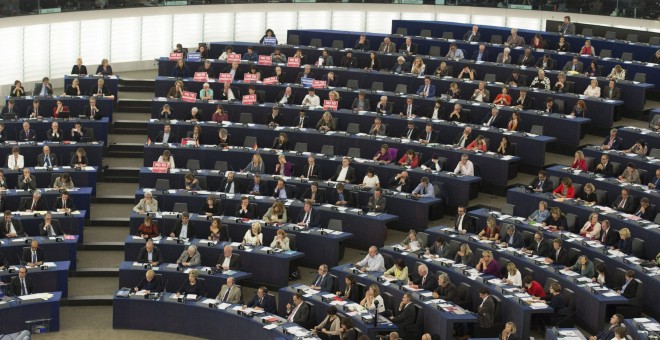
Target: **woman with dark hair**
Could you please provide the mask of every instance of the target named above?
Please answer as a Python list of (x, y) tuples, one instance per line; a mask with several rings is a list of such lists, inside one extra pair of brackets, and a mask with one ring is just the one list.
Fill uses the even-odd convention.
[(340, 319), (337, 315), (337, 310), (335, 306), (330, 306), (327, 310), (327, 314), (324, 320), (318, 325), (312, 329), (312, 333), (316, 335), (320, 338), (324, 340), (340, 340)]
[(345, 287), (344, 290), (336, 292), (336, 295), (353, 302), (359, 302), (359, 294), (358, 289), (355, 278), (351, 273), (344, 278)]
[(273, 30), (269, 28), (265, 32), (264, 36), (260, 39), (259, 44), (274, 46), (278, 44), (278, 41)]

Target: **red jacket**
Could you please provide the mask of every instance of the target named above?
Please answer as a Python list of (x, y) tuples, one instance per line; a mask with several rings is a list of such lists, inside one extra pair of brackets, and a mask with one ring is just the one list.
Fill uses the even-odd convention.
[[(574, 198), (575, 196), (575, 191), (573, 186), (571, 185), (572, 186), (568, 188), (567, 193), (565, 197), (568, 198)], [(564, 184), (561, 184), (552, 192), (560, 194), (563, 192), (564, 188)]]
[(546, 297), (546, 293), (541, 285), (536, 281), (532, 281), (530, 288), (526, 292), (532, 296), (536, 296), (542, 298), (542, 299)]
[(587, 167), (586, 160), (582, 159), (575, 162), (571, 165), (571, 168), (575, 169), (579, 169), (583, 171), (588, 171)]

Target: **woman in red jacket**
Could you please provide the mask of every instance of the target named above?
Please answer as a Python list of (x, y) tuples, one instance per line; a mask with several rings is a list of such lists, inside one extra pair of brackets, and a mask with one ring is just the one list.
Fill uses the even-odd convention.
[(553, 191), (553, 195), (557, 198), (574, 198), (575, 196), (575, 192), (574, 188), (572, 184), (572, 180), (568, 177), (564, 177), (561, 181), (561, 184)]
[(526, 276), (523, 280), (523, 285), (529, 295), (543, 299), (547, 296), (543, 288), (538, 282), (533, 280), (531, 276)]
[(586, 162), (585, 157), (583, 152), (578, 150), (575, 153), (574, 161), (571, 166), (572, 169), (578, 169), (584, 171), (588, 171)]
[(405, 166), (409, 166), (413, 168), (416, 168), (419, 164), (419, 158), (412, 149), (410, 149), (399, 159), (398, 164)]

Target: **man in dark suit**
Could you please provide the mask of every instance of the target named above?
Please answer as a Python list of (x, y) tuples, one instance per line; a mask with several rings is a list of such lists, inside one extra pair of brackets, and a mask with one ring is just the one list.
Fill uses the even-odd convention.
[(61, 129), (59, 129), (59, 125), (58, 122), (52, 122), (51, 124), (51, 128), (47, 130), (46, 139), (45, 138), (46, 141), (57, 142), (62, 142), (63, 140), (64, 135)]
[(610, 130), (610, 136), (606, 137), (601, 146), (602, 150), (618, 150), (621, 148), (622, 140), (621, 138), (617, 137), (617, 129), (614, 128)]
[(376, 105), (376, 112), (379, 114), (391, 114), (393, 109), (392, 105), (394, 105), (390, 102), (388, 102), (388, 100), (387, 96), (381, 96), (379, 101)]
[(389, 180), (388, 185), (388, 189), (402, 192), (406, 193), (410, 193), (412, 189), (411, 188), (411, 182), (407, 171), (404, 170), (393, 177)]
[(303, 210), (300, 211), (297, 221), (297, 225), (304, 227), (308, 227), (312, 228), (320, 225), (320, 214), (318, 211), (314, 210), (312, 206), (314, 204), (310, 201), (305, 201)]
[(0, 112), (0, 116), (4, 117), (3, 118), (7, 115), (13, 115), (14, 118), (18, 116), (19, 116), (17, 109), (15, 106), (15, 100), (13, 99), (9, 99), (6, 106), (4, 106)]
[(424, 130), (418, 136), (420, 143), (424, 144), (437, 143), (438, 141), (438, 131), (434, 131), (433, 129), (433, 125), (431, 123), (427, 123)]
[(620, 90), (617, 86), (616, 88), (616, 83), (614, 79), (609, 79), (609, 84), (607, 88), (602, 89), (602, 94), (603, 98), (607, 99), (618, 100), (620, 99)]
[(351, 108), (355, 111), (371, 111), (370, 101), (367, 97), (366, 99), (366, 95), (364, 91), (359, 91), (358, 96), (359, 97), (355, 98), (352, 104)]
[(397, 57), (397, 61), (394, 65), (390, 70), (390, 72), (397, 74), (404, 73), (409, 73), (411, 70), (411, 66), (409, 62), (406, 62), (404, 57), (402, 56)]
[(621, 193), (616, 199), (612, 205), (612, 208), (619, 211), (630, 214), (634, 212), (633, 210), (635, 206), (635, 198), (629, 193), (629, 189), (625, 187), (621, 189)]
[(332, 192), (331, 198), (329, 199), (329, 203), (340, 206), (352, 206), (354, 205), (352, 193), (344, 189), (344, 185), (342, 183), (338, 183), (336, 187)]
[(236, 61), (235, 61), (231, 63), (233, 64), (227, 66), (223, 69), (223, 73), (229, 73), (233, 75), (232, 80), (235, 81), (240, 80), (241, 82), (244, 78), (244, 74), (239, 68), (240, 62)]
[(219, 188), (219, 191), (225, 193), (238, 193), (242, 192), (242, 190), (239, 182), (235, 180), (234, 172), (233, 171), (229, 171), (228, 173), (227, 171), (227, 176), (223, 179)]
[(240, 255), (232, 252), (232, 245), (226, 245), (223, 249), (223, 255), (220, 256), (215, 267), (224, 271), (230, 270), (239, 271), (241, 270), (241, 264)]
[(554, 188), (553, 183), (547, 178), (547, 174), (544, 170), (540, 170), (538, 174), (538, 177), (533, 180), (530, 184), (530, 187), (536, 192), (552, 192)]
[(386, 207), (386, 201), (385, 197), (382, 196), (382, 192), (380, 187), (376, 187), (374, 190), (374, 194), (370, 197), (368, 203), (367, 208), (369, 212), (381, 213), (385, 211)]
[(36, 131), (30, 128), (30, 124), (28, 122), (24, 122), (22, 125), (23, 129), (19, 131), (18, 136), (18, 141), (22, 142), (29, 141), (36, 141)]
[(304, 201), (308, 200), (314, 204), (320, 204), (326, 202), (325, 191), (319, 190), (317, 182), (312, 182), (309, 188), (307, 188), (301, 196), (300, 200)]
[(562, 240), (558, 238), (552, 241), (553, 250), (548, 253), (548, 257), (546, 258), (545, 262), (549, 264), (568, 266), (570, 265), (570, 260), (568, 250), (562, 247)]
[(424, 78), (424, 84), (420, 85), (416, 93), (418, 95), (425, 98), (430, 98), (435, 97), (436, 91), (435, 85), (431, 84), (431, 80), (429, 75)]
[(463, 40), (467, 42), (476, 42), (480, 41), (481, 35), (478, 31), (478, 26), (474, 25), (471, 30), (465, 33), (463, 37)]
[(89, 100), (89, 104), (85, 106), (83, 110), (83, 114), (88, 118), (96, 120), (98, 120), (102, 119), (103, 115), (99, 107), (97, 106), (95, 97), (90, 97)]
[(137, 286), (132, 289), (136, 292), (141, 291), (146, 291), (150, 293), (155, 293), (163, 291), (162, 283), (160, 279), (156, 279), (154, 270), (149, 269), (145, 272), (145, 276)]
[(568, 61), (565, 65), (563, 69), (564, 72), (575, 71), (575, 72), (582, 73), (581, 72), (583, 68), (583, 63), (580, 61), (578, 56), (574, 56), (571, 61)]
[(98, 79), (97, 84), (91, 90), (89, 94), (89, 96), (93, 96), (106, 97), (112, 99), (114, 99), (114, 95), (112, 95), (112, 94), (104, 84), (104, 80), (102, 79)]
[(64, 234), (60, 226), (60, 222), (56, 219), (52, 219), (52, 216), (50, 212), (47, 212), (44, 216), (44, 222), (40, 223), (39, 227), (39, 231), (41, 236), (58, 236)]
[(342, 160), (342, 164), (338, 166), (334, 174), (329, 180), (331, 181), (335, 181), (347, 183), (354, 183), (356, 177), (355, 173), (355, 169), (349, 165), (349, 158), (345, 156)]
[(600, 163), (595, 167), (594, 173), (599, 174), (601, 174), (606, 177), (613, 177), (614, 175), (613, 166), (609, 161), (609, 155), (605, 154), (602, 154)]
[(401, 108), (399, 115), (402, 117), (414, 118), (415, 117), (420, 113), (418, 105), (414, 104), (413, 98), (412, 96), (408, 96), (406, 100), (406, 104)]
[(70, 197), (68, 191), (64, 190), (61, 192), (61, 196), (56, 199), (54, 210), (60, 212), (65, 212), (76, 211), (77, 209), (75, 203)]
[(259, 310), (263, 310), (267, 313), (275, 314), (277, 311), (276, 307), (275, 298), (268, 294), (268, 290), (265, 286), (261, 286), (257, 291), (257, 292), (253, 298), (246, 306)]
[(481, 43), (483, 44), (480, 44), (478, 50), (474, 51), (472, 55), (472, 60), (477, 61), (489, 61), (489, 53), (485, 48), (485, 44)]
[(292, 91), (291, 87), (286, 87), (284, 91), (280, 91), (277, 96), (275, 102), (281, 104), (286, 104), (290, 105), (294, 104), (295, 100), (295, 96), (293, 92)]
[(34, 99), (33, 102), (32, 106), (28, 107), (24, 116), (20, 117), (21, 118), (34, 118), (43, 117), (45, 112), (45, 110), (44, 109), (40, 107), (40, 103), (38, 99)]
[(608, 327), (596, 335), (589, 338), (589, 340), (610, 340), (615, 338), (614, 332), (616, 328), (620, 327), (623, 323), (625, 319), (624, 315), (620, 314), (614, 314), (610, 319)]
[(637, 293), (638, 286), (638, 282), (634, 277), (635, 273), (634, 270), (627, 270), (625, 274), (625, 278), (623, 284), (619, 287), (614, 290), (621, 295), (626, 298), (635, 298)]
[(409, 286), (414, 289), (421, 289), (429, 291), (433, 291), (437, 288), (438, 282), (437, 276), (430, 272), (428, 268), (425, 264), (422, 264), (417, 267), (417, 274), (413, 279)]
[(512, 247), (517, 249), (522, 247), (523, 245), (521, 234), (516, 230), (515, 226), (511, 225), (507, 228), (505, 233), (502, 233), (500, 241), (508, 247)]
[(417, 44), (412, 43), (412, 41), (410, 37), (406, 37), (405, 42), (399, 49), (399, 52), (406, 55), (412, 55), (417, 54), (418, 46)]
[(0, 230), (0, 238), (11, 238), (22, 237), (26, 236), (23, 229), (22, 225), (19, 219), (12, 218), (12, 214), (10, 210), (6, 210), (4, 213), (4, 220), (2, 224), (2, 228)]
[(612, 247), (616, 246), (619, 240), (619, 232), (610, 227), (610, 223), (607, 219), (601, 222), (601, 228), (600, 243), (607, 247)]
[(543, 257), (547, 257), (547, 256), (550, 251), (549, 246), (545, 239), (544, 240), (542, 232), (537, 231), (534, 236), (534, 239), (531, 245), (527, 247), (528, 251), (535, 255)]
[(466, 211), (466, 206), (459, 206), (457, 209), (457, 215), (455, 225), (455, 230), (459, 231), (461, 234), (470, 233), (475, 233), (476, 230), (471, 218), (467, 216)]
[(318, 269), (318, 273), (315, 277), (310, 286), (311, 289), (323, 291), (324, 292), (328, 292), (332, 293), (333, 283), (333, 278), (328, 272), (328, 266), (325, 264), (321, 264)]
[(543, 57), (538, 59), (536, 62), (535, 66), (538, 68), (546, 70), (550, 70), (554, 69), (555, 63), (554, 61), (549, 54), (546, 53)]
[(21, 260), (21, 265), (31, 267), (41, 266), (45, 261), (45, 254), (43, 249), (39, 247), (39, 244), (37, 240), (33, 239), (31, 245), (29, 249), (23, 249), (23, 252)]
[(403, 138), (411, 140), (417, 140), (419, 135), (419, 129), (415, 126), (413, 121), (408, 121), (406, 130), (405, 130), (401, 136), (401, 138)]
[(293, 305), (287, 302), (286, 309), (287, 321), (299, 324), (305, 327), (310, 317), (310, 309), (308, 305), (303, 302), (302, 294), (296, 293), (293, 297)]
[(273, 191), (272, 196), (273, 197), (277, 199), (293, 199), (294, 197), (291, 188), (286, 186), (284, 180), (280, 178), (277, 182), (277, 184)]
[(148, 238), (145, 246), (140, 249), (139, 255), (136, 262), (143, 263), (148, 263), (153, 266), (159, 265), (162, 261), (160, 250), (154, 246), (152, 238)]
[(486, 126), (498, 128), (504, 128), (506, 125), (506, 123), (502, 117), (503, 116), (499, 114), (499, 110), (497, 107), (493, 107), (491, 111), (491, 115), (485, 117), (483, 121), (483, 125)]
[(187, 238), (195, 238), (195, 230), (194, 226), (190, 220), (188, 211), (181, 214), (181, 219), (177, 221), (173, 230), (170, 234), (170, 237)]
[(535, 61), (536, 61), (535, 57), (533, 56), (531, 48), (526, 48), (523, 54), (519, 56), (518, 63), (518, 65), (527, 67), (531, 67), (535, 65)]
[(58, 165), (58, 163), (56, 155), (52, 154), (48, 145), (42, 147), (43, 152), (42, 153), (38, 155), (38, 159), (37, 164), (40, 167), (46, 167), (50, 168), (54, 167)]
[(315, 164), (315, 159), (314, 157), (310, 155), (307, 159), (307, 163), (303, 168), (301, 175), (300, 173), (300, 178), (304, 178), (313, 180), (317, 180), (322, 179), (321, 170), (319, 165)]
[(236, 100), (240, 101), (242, 99), (240, 95), (240, 91), (237, 87), (231, 86), (231, 83), (225, 83), (224, 82), (222, 91), (219, 94), (220, 100)]
[(0, 270), (6, 270), (9, 266), (9, 262), (7, 258), (6, 258), (2, 252), (0, 252)]
[(255, 215), (254, 206), (250, 204), (249, 199), (246, 195), (241, 198), (241, 203), (237, 205), (236, 209), (235, 210), (234, 216), (243, 218), (247, 218), (251, 219), (255, 218)]
[(345, 56), (342, 57), (340, 61), (340, 66), (346, 68), (354, 68), (358, 67), (357, 60), (357, 58), (353, 56), (351, 51), (347, 51)]
[(155, 140), (156, 143), (175, 143), (177, 139), (175, 135), (171, 130), (171, 125), (168, 123), (163, 126), (163, 130), (159, 132)]
[(635, 215), (640, 217), (645, 220), (649, 221), (653, 221), (654, 220), (656, 215), (656, 211), (654, 207), (650, 205), (650, 201), (647, 197), (643, 197), (640, 201), (640, 206), (635, 213)]
[(455, 302), (458, 300), (458, 291), (456, 287), (450, 280), (449, 276), (445, 273), (438, 276), (438, 285), (434, 292), (434, 298), (443, 299), (448, 301)]
[(18, 271), (18, 276), (13, 277), (11, 281), (11, 291), (14, 296), (20, 296), (32, 294), (34, 290), (31, 278), (27, 277), (27, 268), (21, 266)]
[(400, 334), (403, 339), (412, 339), (417, 331), (415, 306), (412, 303), (412, 295), (409, 293), (405, 293), (399, 306), (395, 311), (396, 313), (390, 319), (393, 323), (397, 325)]
[(460, 135), (455, 139), (453, 144), (458, 147), (463, 148), (467, 147), (474, 139), (473, 135), (471, 134), (472, 130), (471, 127), (467, 126), (464, 129), (463, 133)]
[(525, 89), (520, 89), (520, 94), (518, 98), (514, 103), (514, 104), (518, 109), (522, 109), (527, 110), (532, 108), (533, 106), (533, 99), (529, 96), (527, 94), (527, 90)]
[(303, 71), (298, 73), (295, 84), (302, 84), (302, 80), (303, 78), (316, 79), (316, 75), (312, 72), (311, 67), (310, 65), (305, 65)]
[(484, 329), (491, 328), (494, 322), (495, 306), (494, 299), (490, 295), (488, 288), (484, 287), (479, 290), (479, 295), (481, 299), (478, 309), (478, 313), (477, 320), (479, 328)]
[(212, 67), (212, 65), (210, 59), (206, 59), (204, 62), (204, 64), (199, 66), (199, 69), (198, 67), (197, 72), (203, 72), (207, 73), (207, 77), (210, 78), (217, 78), (217, 76), (214, 71)]
[(311, 118), (306, 116), (306, 111), (302, 109), (299, 112), (299, 116), (294, 119), (293, 126), (295, 128), (310, 128), (311, 126)]
[(42, 199), (41, 195), (42, 195), (40, 191), (34, 191), (31, 199), (22, 200), (22, 204), (23, 203), (19, 209), (21, 211), (43, 211), (48, 210), (47, 205), (45, 199)]
[(18, 188), (24, 190), (29, 190), (33, 191), (36, 190), (36, 180), (35, 176), (30, 174), (30, 172), (29, 168), (25, 167), (24, 169), (23, 167), (23, 175), (19, 176), (18, 181)]

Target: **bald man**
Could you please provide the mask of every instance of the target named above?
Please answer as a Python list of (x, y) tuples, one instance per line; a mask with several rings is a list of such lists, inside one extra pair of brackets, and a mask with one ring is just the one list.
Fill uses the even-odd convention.
[(229, 277), (225, 285), (223, 285), (219, 293), (216, 298), (219, 302), (235, 304), (242, 304), (242, 294), (241, 287), (234, 284), (235, 280), (233, 277)]

